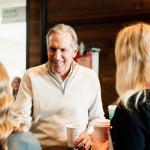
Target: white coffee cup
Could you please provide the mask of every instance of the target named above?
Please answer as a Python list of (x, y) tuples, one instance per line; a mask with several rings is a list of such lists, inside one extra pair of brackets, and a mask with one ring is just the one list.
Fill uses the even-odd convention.
[(68, 147), (74, 147), (74, 143), (75, 139), (77, 139), (79, 137), (80, 131), (80, 125), (78, 124), (68, 124), (67, 126), (66, 124), (67, 134), (67, 143)]
[(99, 140), (102, 142), (104, 142), (108, 140), (109, 140), (110, 134), (110, 120), (108, 119), (97, 119), (93, 121), (94, 129), (94, 133), (95, 131), (96, 136), (98, 139)]
[(111, 120), (113, 118), (117, 105), (109, 105), (108, 107), (109, 119)]

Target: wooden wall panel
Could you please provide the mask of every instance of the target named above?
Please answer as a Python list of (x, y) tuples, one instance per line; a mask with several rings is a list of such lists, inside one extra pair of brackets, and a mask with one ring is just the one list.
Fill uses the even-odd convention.
[(29, 67), (30, 67), (34, 66), (38, 64), (40, 64), (40, 57), (41, 59), (40, 54), (41, 54), (40, 45), (40, 5), (39, 1), (35, 0), (29, 0), (29, 4), (28, 2), (29, 8), (29, 15), (28, 22), (29, 20), (28, 24), (29, 28), (28, 35), (29, 33), (28, 37), (30, 38), (26, 40), (29, 40), (29, 63), (28, 61)]
[[(83, 21), (88, 19), (91, 18), (99, 18), (103, 13), (103, 16), (106, 12), (108, 15), (113, 6), (113, 1), (105, 0), (106, 1), (88, 0), (70, 0), (72, 1), (64, 0), (63, 1), (57, 0), (47, 0), (47, 12), (48, 16), (47, 21), (48, 19), (51, 23), (56, 22), (65, 21), (72, 21), (70, 22), (77, 20)], [(102, 6), (103, 9), (101, 9)], [(101, 7), (99, 7), (100, 5)], [(99, 13), (100, 12), (102, 13)]]
[(136, 15), (144, 15), (149, 14), (150, 2), (147, 0), (129, 0), (131, 1), (123, 0), (107, 0), (103, 1), (93, 0), (70, 0), (72, 1), (65, 0), (59, 1), (61, 0), (47, 0), (46, 8), (47, 10), (47, 19), (48, 23), (55, 24), (59, 22), (67, 22), (71, 24), (73, 24), (90, 23), (90, 20), (94, 22), (95, 18), (98, 23), (98, 19), (102, 19), (102, 17), (105, 21), (107, 17), (108, 18), (108, 22), (110, 17), (117, 17)]

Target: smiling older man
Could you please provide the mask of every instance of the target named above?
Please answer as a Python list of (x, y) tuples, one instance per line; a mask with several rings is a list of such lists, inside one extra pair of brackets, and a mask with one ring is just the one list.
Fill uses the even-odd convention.
[(104, 116), (101, 99), (101, 92), (99, 80), (95, 72), (88, 68), (79, 65), (73, 60), (78, 52), (78, 41), (77, 36), (73, 28), (67, 25), (62, 24), (58, 24), (49, 30), (46, 37), (47, 43), (47, 48), (48, 62), (42, 65), (28, 69), (25, 73), (22, 80), (18, 94), (16, 102), (12, 111), (13, 122), (15, 127), (24, 129), (24, 127), (31, 130), (33, 133), (39, 140), (44, 150), (45, 149), (67, 149), (67, 138), (65, 125), (72, 123), (79, 123), (81, 133), (74, 143), (77, 148), (83, 147), (83, 144), (85, 150), (89, 149), (91, 145), (91, 140), (89, 135), (92, 131), (92, 122), (94, 119), (103, 118)]

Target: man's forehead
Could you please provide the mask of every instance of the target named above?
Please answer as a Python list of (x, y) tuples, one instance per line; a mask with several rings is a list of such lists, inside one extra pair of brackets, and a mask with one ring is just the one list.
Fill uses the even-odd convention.
[(63, 33), (55, 33), (51, 34), (51, 36), (49, 38), (49, 46), (57, 47), (66, 48), (71, 48), (72, 38), (70, 34), (66, 32), (61, 32)]
[(49, 39), (55, 38), (56, 37), (62, 39), (60, 38), (64, 39), (67, 38), (68, 39), (72, 39), (72, 37), (70, 33), (63, 31), (65, 32), (60, 31), (62, 32), (55, 32), (50, 35)]

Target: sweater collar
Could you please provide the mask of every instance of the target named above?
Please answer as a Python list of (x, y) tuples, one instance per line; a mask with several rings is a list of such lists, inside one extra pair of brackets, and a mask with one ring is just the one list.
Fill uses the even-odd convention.
[[(52, 68), (49, 64), (47, 60), (46, 66), (47, 70), (49, 73), (50, 74), (59, 81), (62, 82), (62, 80), (59, 74), (55, 73), (52, 69)], [(73, 71), (74, 73), (78, 65), (77, 64), (73, 59), (70, 70), (65, 80), (69, 78), (73, 73)]]

